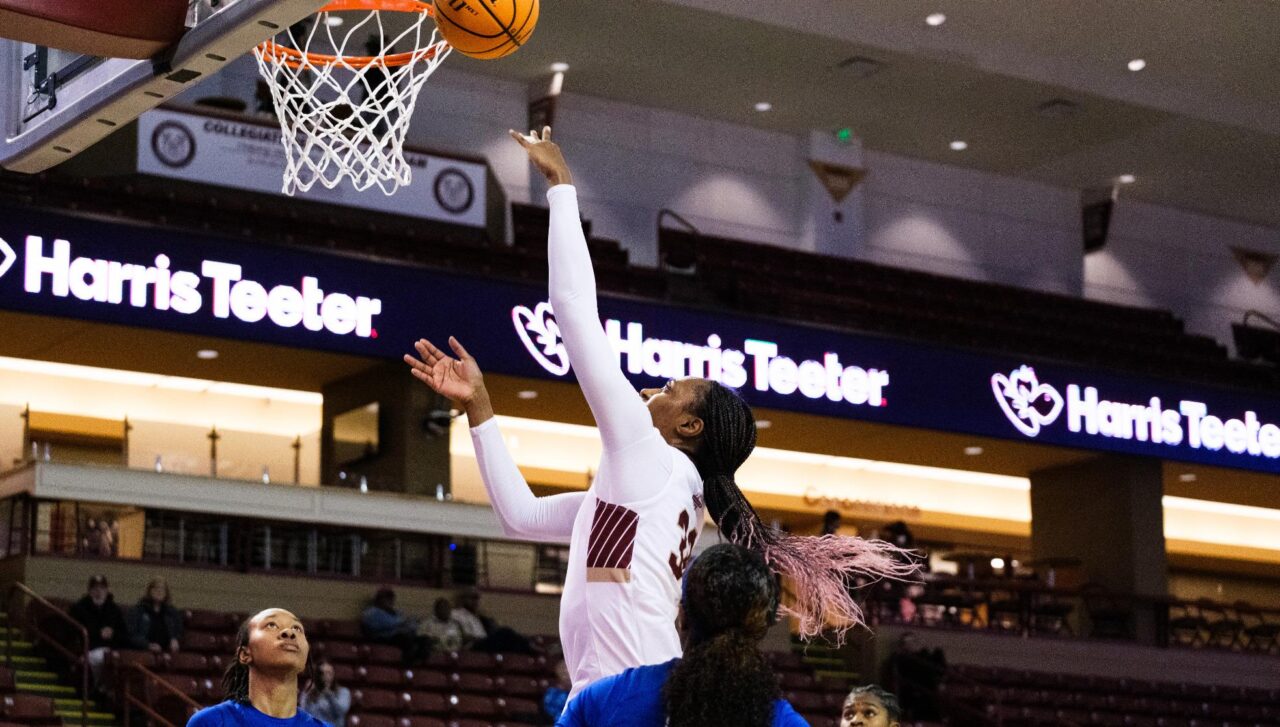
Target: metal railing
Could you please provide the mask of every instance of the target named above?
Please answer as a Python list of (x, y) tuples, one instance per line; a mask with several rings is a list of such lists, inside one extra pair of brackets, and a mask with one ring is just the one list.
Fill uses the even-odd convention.
[[(130, 663), (126, 669), (116, 672), (120, 681), (118, 693), (123, 714), (123, 727), (131, 727), (135, 710), (143, 714), (155, 724), (165, 727), (182, 727), (190, 716), (202, 708), (202, 705), (155, 673), (139, 663)], [(173, 697), (184, 709), (185, 713), (181, 722), (174, 722), (154, 707), (158, 700), (154, 695), (158, 691)]]
[[(9, 627), (5, 639), (5, 664), (13, 669), (13, 644), (15, 631), (20, 630), (33, 643), (42, 644), (64, 659), (73, 675), (78, 668), (80, 676), (81, 725), (88, 725), (90, 683), (89, 654), (89, 635), (84, 626), (76, 621), (54, 604), (41, 596), (21, 582), (11, 585), (6, 603)], [(45, 625), (45, 618), (52, 618), (61, 626), (65, 625), (64, 634), (51, 633)], [(78, 644), (79, 650), (75, 650), (67, 641)]]

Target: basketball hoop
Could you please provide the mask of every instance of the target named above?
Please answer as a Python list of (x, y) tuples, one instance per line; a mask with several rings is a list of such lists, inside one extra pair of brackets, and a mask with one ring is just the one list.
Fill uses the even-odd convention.
[[(416, 0), (335, 0), (321, 9), (314, 18), (300, 22), (254, 49), (261, 75), (268, 84), (281, 127), (286, 160), (282, 192), (308, 191), (317, 181), (330, 190), (347, 177), (360, 192), (376, 185), (388, 196), (411, 181), (411, 169), (404, 159), (403, 144), (420, 89), (452, 49), (437, 33), (432, 4)], [(348, 52), (367, 41), (367, 56)]]

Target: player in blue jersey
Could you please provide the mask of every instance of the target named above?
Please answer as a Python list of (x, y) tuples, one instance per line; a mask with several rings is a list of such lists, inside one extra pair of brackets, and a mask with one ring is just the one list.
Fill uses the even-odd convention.
[(271, 608), (263, 611), (246, 620), (239, 629), (233, 660), (224, 674), (223, 685), (226, 701), (198, 712), (188, 720), (188, 727), (323, 727), (324, 723), (298, 708), (300, 685), (305, 688), (311, 680), (310, 650), (304, 629), (297, 617), (285, 609)]
[(759, 647), (759, 642), (778, 617), (778, 583), (761, 556), (741, 546), (727, 543), (712, 546), (692, 563), (684, 578), (681, 602), (681, 624), (686, 640), (684, 656), (659, 664), (633, 668), (591, 684), (570, 702), (556, 727), (805, 727), (809, 724), (782, 697), (777, 679)]

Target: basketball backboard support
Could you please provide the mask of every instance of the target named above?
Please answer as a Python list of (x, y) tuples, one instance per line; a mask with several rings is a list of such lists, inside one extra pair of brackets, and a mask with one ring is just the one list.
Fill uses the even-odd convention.
[(186, 34), (171, 48), (150, 59), (136, 60), (80, 56), (13, 40), (0, 39), (0, 129), (3, 133), (0, 166), (17, 172), (36, 173), (66, 161), (145, 112), (174, 97), (285, 28), (320, 10), (329, 0), (196, 0)]

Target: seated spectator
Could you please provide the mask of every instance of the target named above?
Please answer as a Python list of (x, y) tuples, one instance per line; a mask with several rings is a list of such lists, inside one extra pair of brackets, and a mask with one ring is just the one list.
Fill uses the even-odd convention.
[(104, 670), (106, 656), (112, 649), (127, 648), (130, 642), (128, 630), (123, 612), (115, 602), (105, 576), (95, 575), (88, 580), (87, 594), (70, 607), (69, 615), (86, 628), (89, 640), (88, 660), (95, 691), (101, 694), (107, 691)]
[(876, 685), (865, 685), (853, 689), (844, 702), (840, 719), (840, 727), (898, 727), (902, 719), (902, 710), (895, 695)]
[(445, 651), (456, 651), (462, 648), (465, 639), (463, 631), (458, 621), (453, 618), (451, 605), (448, 599), (441, 597), (435, 602), (432, 616), (423, 622), (419, 629), (419, 633), (431, 639), (435, 648)]
[(540, 653), (532, 645), (528, 638), (508, 627), (499, 626), (479, 610), (479, 591), (475, 589), (468, 589), (459, 593), (456, 599), (458, 606), (452, 611), (452, 617), (460, 625), (465, 640), (471, 649), (488, 653), (513, 652), (534, 655)]
[(183, 634), (183, 619), (181, 613), (172, 606), (169, 586), (164, 578), (156, 577), (149, 582), (142, 598), (128, 613), (128, 629), (132, 646), (138, 649), (145, 649), (158, 653), (167, 651), (171, 653), (178, 652)]
[(418, 636), (419, 621), (403, 614), (395, 608), (396, 594), (392, 589), (384, 587), (378, 590), (371, 605), (361, 614), (361, 628), (366, 638), (374, 642), (400, 647), (405, 665), (412, 666), (423, 663), (429, 651), (429, 644), (426, 636)]
[(563, 712), (572, 686), (565, 660), (559, 659), (555, 667), (555, 682), (548, 687), (542, 699), (543, 713), (548, 719), (547, 724), (553, 724)]
[(915, 634), (908, 631), (900, 637), (886, 665), (894, 688), (902, 697), (902, 703), (907, 705), (907, 716), (913, 721), (942, 721), (940, 701), (939, 688), (947, 670), (947, 662), (944, 654), (940, 648), (928, 649), (920, 645)]
[(302, 710), (331, 727), (344, 727), (351, 704), (351, 694), (349, 689), (336, 683), (334, 666), (327, 660), (322, 660), (318, 667), (318, 681), (313, 688), (302, 695), (300, 705)]

